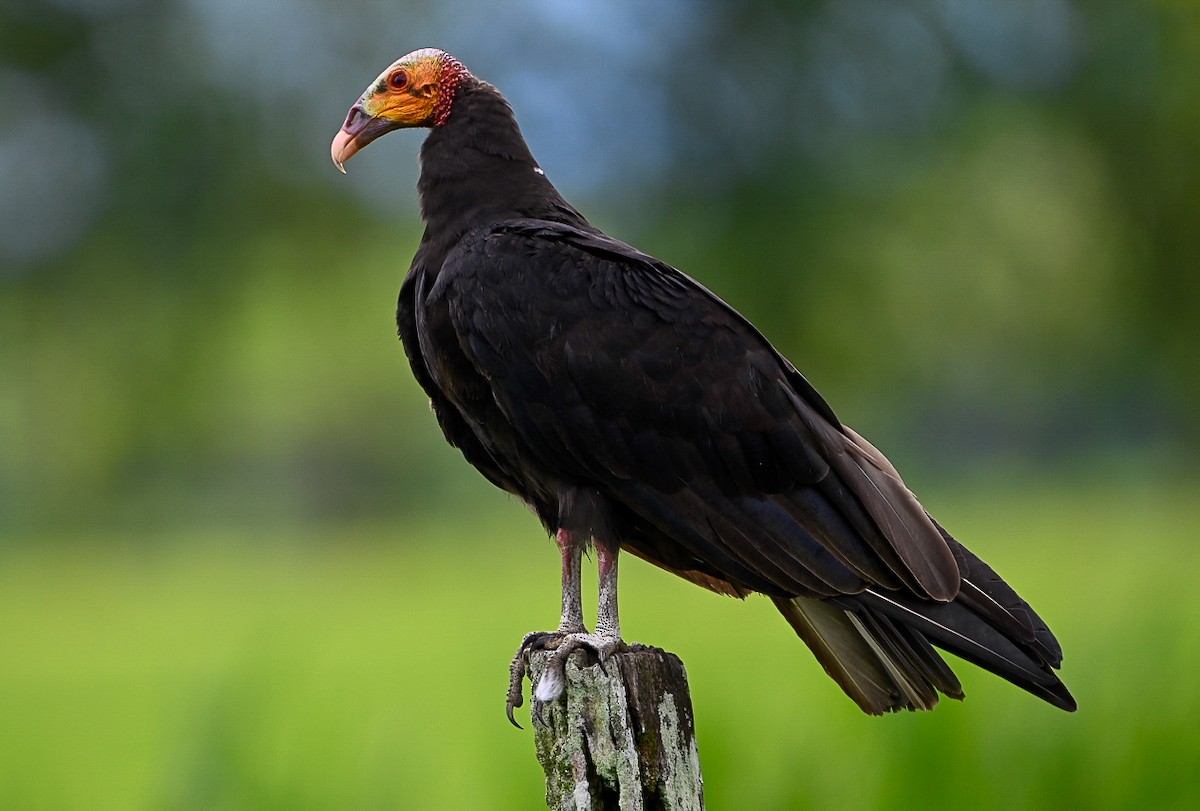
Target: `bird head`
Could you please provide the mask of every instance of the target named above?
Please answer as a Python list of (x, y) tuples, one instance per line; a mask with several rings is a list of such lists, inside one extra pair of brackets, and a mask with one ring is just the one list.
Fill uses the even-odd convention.
[(343, 125), (331, 143), (331, 157), (338, 169), (345, 173), (344, 165), (355, 153), (383, 134), (401, 128), (442, 126), (449, 116), (453, 100), (459, 84), (471, 74), (454, 57), (438, 49), (426, 48), (412, 52), (393, 63), (376, 78), (351, 108)]

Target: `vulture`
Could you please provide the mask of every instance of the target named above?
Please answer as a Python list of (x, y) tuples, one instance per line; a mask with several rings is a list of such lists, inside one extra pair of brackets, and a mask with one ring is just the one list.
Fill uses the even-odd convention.
[[(977, 664), (1058, 708), (1074, 711), (1076, 702), (1057, 676), (1062, 650), (1047, 625), (999, 575), (934, 521), (881, 452), (841, 421), (805, 377), (740, 313), (685, 273), (602, 232), (561, 196), (531, 153), (505, 97), (445, 51), (421, 48), (385, 69), (353, 105), (330, 148), (338, 169), (369, 142), (397, 128), (425, 127), (418, 186), (424, 232), (399, 293), (397, 319), (400, 339), (417, 382), (427, 394), (444, 436), (490, 483), (525, 502), (556, 542), (562, 561), (561, 621), (556, 631), (527, 634), (511, 666), (508, 717), (520, 703), (529, 650), (552, 650), (544, 675), (533, 688), (536, 709), (562, 694), (565, 657), (580, 646), (603, 658), (624, 648), (618, 615), (617, 561), (622, 550), (713, 592), (742, 598), (754, 593), (766, 594), (837, 685), (866, 713), (932, 709), (940, 695), (962, 699), (962, 685), (935, 647)], [(581, 555), (593, 548), (600, 576), (595, 630), (584, 625), (580, 589)]]

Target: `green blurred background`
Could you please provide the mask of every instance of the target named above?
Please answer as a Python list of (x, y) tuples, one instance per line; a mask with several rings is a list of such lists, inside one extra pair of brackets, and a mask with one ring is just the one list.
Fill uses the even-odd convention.
[(345, 178), (329, 164), (327, 144), (363, 87), (390, 61), (415, 47), (442, 46), (506, 92), (546, 173), (601, 227), (685, 269), (751, 317), (829, 398), (841, 417), (886, 450), (940, 520), (1015, 583), (1059, 633), (1080, 712), (1067, 716), (962, 663), (968, 699), (923, 715), (868, 719), (843, 697), (766, 601), (720, 599), (632, 561), (622, 571), (626, 636), (677, 651), (689, 667), (710, 808), (1194, 808), (1200, 793), (1200, 596), (1196, 596), (1200, 354), (1200, 5), (1188, 0), (823, 0), (819, 2), (426, 2), (283, 0), (5, 0), (0, 19), (0, 809), (243, 809), (536, 808), (543, 788), (530, 737), (503, 719), (506, 664), (522, 633), (557, 621), (557, 556), (532, 518), (473, 473), (442, 439), (395, 341), (394, 298), (420, 234), (415, 205), (417, 133), (394, 134), (356, 158)]

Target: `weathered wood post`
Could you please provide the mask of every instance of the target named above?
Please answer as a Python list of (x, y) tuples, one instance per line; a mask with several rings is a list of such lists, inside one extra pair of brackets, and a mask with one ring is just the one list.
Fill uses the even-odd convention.
[[(591, 651), (577, 650), (567, 662), (565, 694), (533, 713), (536, 752), (547, 778), (546, 800), (551, 809), (570, 811), (644, 810), (697, 811), (703, 808), (703, 788), (690, 694), (683, 663), (677, 656), (657, 648), (633, 644), (627, 650), (608, 657), (602, 668)], [(538, 683), (550, 652), (535, 651), (528, 656), (532, 682)]]

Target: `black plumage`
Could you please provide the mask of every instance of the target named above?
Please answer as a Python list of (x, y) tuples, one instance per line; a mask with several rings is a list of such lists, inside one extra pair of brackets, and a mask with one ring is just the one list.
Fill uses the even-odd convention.
[[(961, 699), (962, 687), (932, 646), (956, 653), (1063, 709), (1074, 710), (1075, 702), (1055, 674), (1062, 652), (1046, 625), (1002, 579), (933, 521), (881, 453), (841, 422), (807, 380), (738, 312), (677, 269), (602, 233), (561, 197), (536, 163), (503, 96), (441, 51), (417, 51), (394, 64), (355, 106), (333, 150), (338, 163), (381, 132), (358, 136), (366, 127), (430, 126), (421, 154), (420, 200), (426, 229), (399, 297), (398, 330), (416, 379), (428, 394), (445, 437), (492, 483), (524, 500), (564, 548), (564, 590), (569, 547), (591, 540), (614, 560), (618, 547), (713, 591), (739, 596), (757, 592), (769, 596), (828, 672), (865, 712), (931, 708), (939, 692)], [(432, 76), (425, 112), (373, 113), (398, 70), (410, 95), (419, 99), (418, 79)]]

